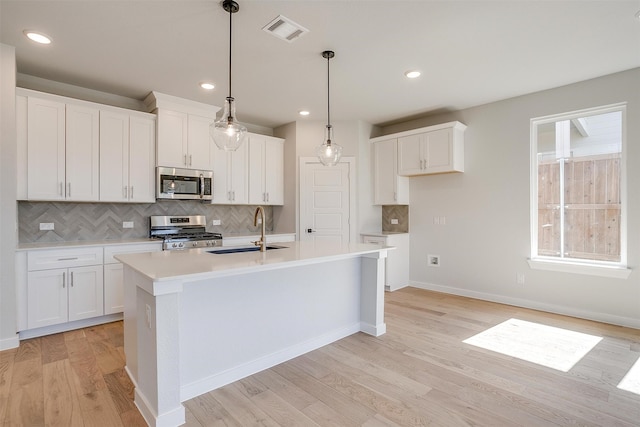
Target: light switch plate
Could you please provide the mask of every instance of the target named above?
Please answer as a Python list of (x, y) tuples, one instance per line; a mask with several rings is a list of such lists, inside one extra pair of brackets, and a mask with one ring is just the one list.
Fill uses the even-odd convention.
[(39, 228), (42, 232), (42, 230), (54, 230), (54, 223), (41, 223), (39, 224)]
[(397, 225), (399, 223), (398, 219), (393, 218), (393, 219), (390, 220), (391, 224), (393, 225)]
[(122, 226), (125, 229), (129, 229), (134, 228), (134, 222), (132, 221), (123, 221)]
[(217, 219), (215, 219), (212, 221), (212, 225), (214, 226), (218, 226), (221, 225), (221, 220)]

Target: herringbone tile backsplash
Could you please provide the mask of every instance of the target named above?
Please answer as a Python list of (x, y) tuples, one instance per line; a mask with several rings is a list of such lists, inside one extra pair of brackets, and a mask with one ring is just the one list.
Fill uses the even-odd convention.
[[(409, 210), (407, 205), (386, 205), (382, 207), (382, 232), (409, 232)], [(398, 224), (391, 224), (391, 219), (398, 219)]]
[[(259, 227), (252, 226), (256, 206), (246, 205), (235, 205), (231, 206), (206, 204), (196, 201), (160, 201), (153, 204), (74, 203), (68, 202), (18, 202), (19, 242), (24, 243), (122, 239), (147, 237), (149, 232), (149, 216), (154, 215), (205, 215), (207, 220), (207, 231), (219, 232), (225, 235), (233, 233), (252, 233), (259, 232)], [(273, 230), (272, 206), (265, 206), (266, 228), (269, 232)], [(54, 231), (39, 231), (39, 223), (54, 223)], [(134, 227), (130, 229), (123, 229), (122, 225), (123, 221), (133, 221)], [(213, 219), (220, 219), (222, 225), (218, 226), (211, 225)]]

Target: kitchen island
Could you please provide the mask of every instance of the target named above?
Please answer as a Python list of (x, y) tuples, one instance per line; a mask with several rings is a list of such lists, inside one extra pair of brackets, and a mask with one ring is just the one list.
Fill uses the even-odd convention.
[(125, 265), (125, 342), (126, 368), (135, 386), (135, 402), (148, 423), (153, 426), (175, 426), (185, 423), (185, 412), (182, 402), (360, 331), (377, 337), (386, 331), (383, 312), (385, 260), (388, 248), (367, 244), (334, 245), (315, 242), (288, 242), (265, 252), (215, 253), (205, 249), (120, 255), (116, 258)]

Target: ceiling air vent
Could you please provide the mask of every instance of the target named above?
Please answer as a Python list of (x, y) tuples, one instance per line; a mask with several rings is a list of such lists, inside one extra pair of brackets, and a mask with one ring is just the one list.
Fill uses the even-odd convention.
[(280, 15), (263, 27), (264, 31), (271, 34), (276, 37), (290, 43), (307, 33), (310, 31), (286, 17)]

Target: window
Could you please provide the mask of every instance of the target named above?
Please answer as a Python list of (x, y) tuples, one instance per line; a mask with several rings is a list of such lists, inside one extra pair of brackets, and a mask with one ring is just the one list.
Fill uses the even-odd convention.
[(610, 106), (539, 118), (531, 119), (531, 206), (532, 260), (579, 265), (621, 268), (626, 266), (625, 209), (624, 134), (625, 104)]

